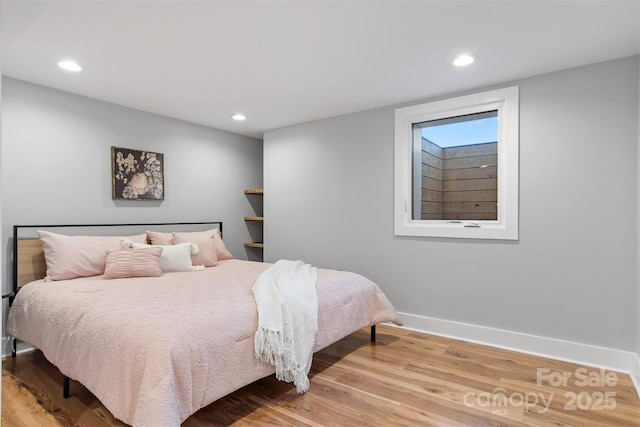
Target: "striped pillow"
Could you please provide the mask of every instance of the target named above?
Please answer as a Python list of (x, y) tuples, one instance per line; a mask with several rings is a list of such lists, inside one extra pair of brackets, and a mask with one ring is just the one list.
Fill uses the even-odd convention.
[(162, 248), (158, 247), (145, 247), (147, 248), (110, 250), (107, 254), (104, 275), (104, 279), (109, 279), (135, 277), (156, 277), (162, 274), (160, 263)]

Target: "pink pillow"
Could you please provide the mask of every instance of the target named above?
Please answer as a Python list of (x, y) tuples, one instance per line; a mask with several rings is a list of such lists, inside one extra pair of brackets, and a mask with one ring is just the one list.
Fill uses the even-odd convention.
[(174, 243), (173, 233), (169, 232), (162, 232), (146, 231), (149, 241), (153, 245), (173, 245)]
[(191, 255), (192, 265), (203, 265), (206, 267), (216, 266), (218, 261), (213, 230), (210, 231), (196, 232), (173, 233), (173, 239), (175, 244), (186, 243), (192, 243), (198, 246), (200, 252)]
[(71, 236), (54, 233), (48, 231), (38, 230), (38, 234), (42, 242), (47, 269), (45, 281), (61, 280), (99, 275), (104, 274), (107, 250), (120, 248), (120, 242), (124, 239), (142, 243), (146, 242), (146, 234), (125, 237), (119, 236)]
[(160, 259), (162, 251), (162, 247), (147, 247), (149, 248), (109, 250), (106, 257), (106, 262), (104, 276), (107, 279), (138, 277), (156, 277), (161, 275)]
[(214, 233), (214, 239), (216, 247), (217, 256), (218, 260), (233, 259), (232, 254), (227, 250), (225, 245), (222, 239), (219, 229), (217, 228), (212, 230)]

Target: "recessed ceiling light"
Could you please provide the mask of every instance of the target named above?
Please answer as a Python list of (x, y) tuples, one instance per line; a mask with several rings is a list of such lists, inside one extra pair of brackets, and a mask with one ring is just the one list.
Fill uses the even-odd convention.
[(82, 67), (75, 62), (73, 61), (65, 60), (67, 61), (62, 61), (58, 62), (59, 67), (69, 71), (72, 71), (77, 72), (82, 70)]
[(234, 114), (232, 117), (232, 119), (238, 121), (242, 121), (246, 119), (246, 116), (243, 114), (237, 113), (239, 114)]
[(467, 54), (462, 54), (457, 57), (453, 62), (454, 65), (460, 67), (469, 65), (475, 61), (475, 57), (473, 55)]

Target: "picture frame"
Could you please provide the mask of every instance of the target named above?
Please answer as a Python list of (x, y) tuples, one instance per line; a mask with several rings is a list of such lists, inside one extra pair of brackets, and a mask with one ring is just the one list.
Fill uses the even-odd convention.
[(164, 159), (163, 154), (149, 151), (112, 146), (111, 151), (112, 177), (112, 199), (117, 200), (164, 201)]

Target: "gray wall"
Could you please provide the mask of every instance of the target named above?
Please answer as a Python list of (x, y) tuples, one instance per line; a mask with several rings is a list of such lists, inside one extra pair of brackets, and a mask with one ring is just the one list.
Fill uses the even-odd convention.
[[(639, 385), (640, 383), (640, 109), (639, 107), (637, 120), (638, 128), (638, 161), (637, 180), (638, 178), (637, 208), (636, 215), (638, 223), (637, 238), (638, 246), (638, 252), (636, 258), (637, 282), (637, 301), (636, 316), (637, 314), (636, 323), (636, 351), (638, 368), (638, 372), (636, 372), (636, 380)], [(640, 72), (638, 76), (639, 98), (640, 100)], [(640, 56), (638, 56), (638, 62), (640, 68)]]
[[(251, 239), (243, 216), (252, 214), (253, 208), (242, 190), (262, 186), (262, 141), (120, 106), (4, 77), (2, 83), (2, 242), (5, 255), (14, 224), (44, 224), (83, 223), (224, 221), (224, 241), (235, 258), (247, 259), (243, 242)], [(165, 167), (165, 198), (164, 202), (114, 201), (111, 196), (110, 149), (111, 145), (164, 153)], [(10, 289), (8, 260), (4, 258), (3, 289)]]
[(638, 122), (638, 57), (633, 57), (529, 78), (503, 85), (520, 84), (520, 238), (518, 242), (393, 237), (393, 161), (394, 107), (383, 108), (272, 130), (264, 134), (265, 231), (265, 259), (298, 258), (320, 266), (361, 272), (378, 283), (401, 312), (630, 351), (636, 348), (637, 275), (636, 221)]

